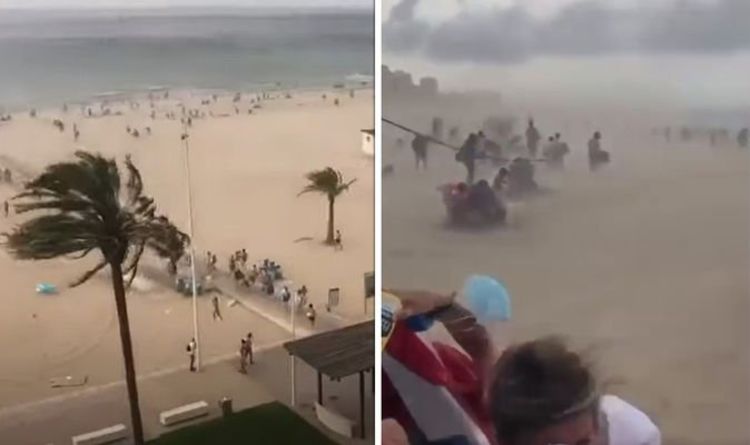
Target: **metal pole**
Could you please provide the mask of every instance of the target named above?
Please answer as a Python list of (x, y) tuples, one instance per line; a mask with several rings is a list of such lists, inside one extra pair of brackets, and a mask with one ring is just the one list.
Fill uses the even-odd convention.
[[(296, 363), (294, 355), (290, 354), (291, 383), (291, 403), (292, 407), (296, 407), (296, 380), (295, 375)], [(296, 309), (296, 303), (295, 298), (292, 299), (291, 316), (292, 340), (296, 339), (295, 321)]]
[(365, 394), (364, 371), (359, 371), (359, 385), (360, 419), (360, 423), (361, 427), (360, 432), (361, 434), (360, 436), (363, 440), (365, 437), (365, 405), (364, 400)]
[(318, 371), (317, 374), (318, 397), (318, 404), (323, 405), (322, 383), (322, 375), (320, 371)]
[(196, 342), (196, 370), (200, 372), (201, 366), (201, 350), (200, 346), (198, 322), (197, 303), (197, 293), (196, 270), (193, 224), (192, 197), (190, 168), (189, 157), (189, 148), (187, 128), (183, 125), (184, 132), (182, 138), (185, 150), (185, 156), (184, 156), (187, 185), (188, 221), (188, 230), (190, 238), (190, 257), (192, 280), (193, 325), (195, 344)]

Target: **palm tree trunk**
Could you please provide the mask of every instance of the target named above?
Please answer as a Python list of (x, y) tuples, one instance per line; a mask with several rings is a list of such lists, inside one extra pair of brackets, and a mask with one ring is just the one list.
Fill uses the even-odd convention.
[(328, 205), (329, 203), (328, 214), (328, 220), (327, 233), (326, 244), (334, 244), (334, 208), (335, 198), (329, 198)]
[(110, 262), (111, 271), (121, 338), (123, 357), (125, 366), (126, 382), (130, 406), (134, 443), (137, 445), (142, 445), (145, 443), (138, 396), (135, 367), (134, 361), (125, 294), (125, 290), (122, 272), (121, 264), (114, 262)]

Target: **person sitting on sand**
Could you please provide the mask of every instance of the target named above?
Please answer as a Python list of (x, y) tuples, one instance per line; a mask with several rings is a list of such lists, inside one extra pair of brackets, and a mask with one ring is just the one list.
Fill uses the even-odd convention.
[(560, 168), (564, 166), (564, 157), (569, 154), (570, 150), (566, 142), (562, 142), (560, 133), (556, 133), (553, 142), (545, 147), (543, 154), (548, 166)]
[(468, 197), (470, 205), (487, 219), (494, 218), (498, 213), (500, 209), (499, 203), (494, 192), (486, 180), (482, 179), (472, 186), (469, 191), (469, 197)]
[(588, 143), (588, 150), (589, 166), (591, 170), (595, 170), (599, 165), (609, 162), (609, 153), (601, 149), (601, 133), (598, 131), (596, 131), (593, 136)]
[(501, 192), (505, 190), (507, 186), (508, 180), (508, 169), (505, 167), (501, 167), (498, 172), (493, 181), (493, 189), (497, 192)]

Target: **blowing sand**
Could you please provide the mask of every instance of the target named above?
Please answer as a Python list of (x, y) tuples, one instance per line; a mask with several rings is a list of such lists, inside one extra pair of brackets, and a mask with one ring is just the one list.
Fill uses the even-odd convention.
[[(384, 127), (384, 163), (394, 164), (394, 174), (383, 181), (383, 240), (384, 286), (453, 290), (459, 288), (468, 275), (481, 272), (503, 279), (512, 294), (514, 307), (513, 331), (518, 340), (559, 333), (579, 347), (590, 350), (603, 379), (613, 382), (608, 391), (622, 395), (646, 411), (662, 427), (666, 444), (745, 444), (750, 442), (750, 428), (746, 420), (750, 407), (750, 353), (747, 344), (750, 331), (749, 283), (750, 257), (750, 171), (747, 154), (733, 145), (711, 149), (707, 142), (668, 144), (648, 134), (650, 128), (612, 117), (606, 122), (592, 118), (604, 135), (603, 148), (611, 151), (614, 163), (593, 175), (585, 167), (587, 137), (597, 128), (560, 115), (537, 119), (539, 128), (547, 134), (561, 130), (572, 151), (565, 173), (555, 173), (538, 166), (538, 182), (552, 190), (546, 195), (511, 205), (509, 227), (475, 233), (445, 228), (445, 215), (436, 186), (447, 181), (463, 180), (465, 171), (445, 148), (432, 148), (429, 172), (415, 174), (408, 136), (396, 129)], [(407, 109), (390, 117), (428, 131), (433, 111), (411, 113)], [(480, 177), (492, 178), (493, 170), (480, 168)], [(407, 144), (398, 151), (395, 138), (403, 136)]]
[[(11, 122), (0, 123), (0, 165), (13, 168), (16, 182), (40, 171), (48, 163), (68, 158), (80, 147), (122, 159), (129, 153), (143, 175), (146, 193), (154, 197), (160, 210), (187, 232), (186, 184), (178, 101), (216, 116), (193, 120), (190, 143), (196, 255), (203, 257), (208, 249), (218, 255), (220, 269), (226, 270), (230, 253), (245, 247), (251, 263), (270, 257), (280, 263), (295, 286), (308, 285), (310, 299), (321, 311), (330, 287), (341, 287), (341, 305), (336, 311), (343, 317), (358, 319), (364, 317), (363, 274), (373, 270), (373, 162), (360, 151), (360, 129), (372, 128), (373, 110), (372, 91), (362, 90), (352, 99), (346, 94), (328, 92), (328, 100), (321, 99), (322, 92), (298, 92), (293, 97), (267, 100), (249, 116), (250, 101), (242, 99), (240, 115), (235, 115), (232, 96), (221, 96), (215, 104), (199, 106), (208, 97), (192, 97), (188, 92), (156, 103), (157, 119), (151, 120), (148, 101), (141, 98), (139, 111), (117, 102), (109, 106), (123, 115), (83, 118), (80, 108), (71, 106), (68, 112), (41, 110), (36, 120), (18, 113)], [(48, 379), (60, 376), (89, 376), (89, 387), (121, 379), (123, 366), (113, 297), (106, 273), (73, 290), (65, 287), (92, 265), (93, 261), (17, 262), (0, 249), (0, 325), (3, 329), (0, 338), (0, 407), (59, 394), (62, 390), (49, 389)], [(129, 297), (129, 311), (139, 374), (187, 364), (185, 346), (192, 335), (192, 302), (163, 285), (151, 283), (156, 287), (146, 292), (133, 291)], [(209, 297), (199, 300), (203, 360), (236, 352), (241, 337), (251, 330), (258, 346), (290, 337), (286, 331), (245, 309), (224, 307), (224, 322), (212, 322)], [(323, 245), (328, 207), (322, 195), (296, 196), (306, 184), (305, 172), (330, 165), (358, 182), (336, 204), (336, 223), (343, 236), (343, 252)], [(34, 293), (39, 282), (50, 282), (62, 289), (59, 295), (44, 296)], [(0, 202), (12, 196), (19, 189), (0, 183)], [(10, 229), (19, 216), (0, 217), (0, 232)], [(162, 274), (149, 257), (144, 262), (145, 273)], [(67, 124), (62, 134), (51, 123), (58, 116)], [(76, 122), (82, 135), (76, 144), (70, 127)], [(137, 139), (126, 133), (126, 126), (140, 130)], [(177, 120), (165, 119), (164, 113), (175, 111)], [(333, 105), (333, 97), (340, 97), (340, 106)]]

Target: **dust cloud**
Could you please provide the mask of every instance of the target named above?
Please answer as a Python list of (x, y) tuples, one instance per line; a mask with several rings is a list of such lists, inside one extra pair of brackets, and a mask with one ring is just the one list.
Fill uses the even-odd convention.
[[(478, 273), (496, 276), (507, 285), (514, 302), (513, 337), (527, 339), (548, 334), (563, 334), (579, 347), (591, 350), (603, 378), (612, 383), (611, 391), (624, 396), (647, 412), (661, 426), (666, 444), (748, 444), (750, 428), (745, 420), (750, 409), (750, 310), (748, 299), (750, 292), (750, 170), (747, 151), (739, 148), (735, 139), (739, 128), (728, 127), (729, 137), (712, 146), (705, 134), (683, 142), (673, 127), (670, 141), (651, 130), (656, 127), (687, 125), (687, 114), (635, 110), (540, 106), (531, 103), (512, 107), (492, 96), (408, 97), (385, 87), (383, 116), (429, 134), (432, 117), (441, 115), (447, 129), (455, 125), (461, 128), (460, 142), (492, 114), (516, 118), (515, 132), (523, 135), (530, 110), (544, 138), (559, 131), (571, 149), (564, 171), (554, 171), (539, 162), (535, 177), (545, 191), (537, 196), (509, 204), (509, 220), (504, 228), (468, 231), (449, 227), (437, 187), (446, 182), (465, 180), (465, 171), (448, 148), (430, 145), (428, 170), (416, 172), (408, 134), (384, 123), (383, 164), (389, 166), (383, 180), (383, 286), (443, 290), (459, 289), (467, 276)], [(593, 174), (587, 168), (586, 143), (594, 131), (602, 131), (602, 147), (613, 155), (611, 164)], [(492, 180), (498, 167), (480, 165), (477, 177)]]

